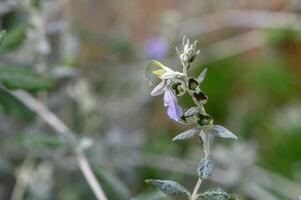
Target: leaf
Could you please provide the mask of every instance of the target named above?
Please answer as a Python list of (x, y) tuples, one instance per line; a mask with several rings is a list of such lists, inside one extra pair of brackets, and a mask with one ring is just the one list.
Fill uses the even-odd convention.
[(190, 194), (188, 190), (184, 187), (177, 183), (173, 181), (167, 180), (163, 180), (147, 179), (149, 180), (145, 180), (145, 182), (154, 186), (161, 191), (166, 194), (170, 196), (175, 197), (185, 195), (190, 196)]
[(54, 135), (50, 135), (44, 134), (46, 135), (38, 134), (26, 133), (28, 134), (21, 135), (20, 138), (21, 141), (25, 147), (38, 149), (39, 147), (40, 151), (42, 148), (43, 150), (47, 149), (51, 150), (52, 149), (54, 150), (59, 148), (64, 147), (65, 143), (58, 137)]
[(183, 140), (191, 138), (196, 135), (197, 135), (200, 130), (198, 127), (197, 127), (190, 129), (184, 132), (179, 134), (172, 139), (172, 141)]
[(200, 74), (197, 78), (197, 79), (199, 82), (200, 83), (205, 79), (207, 72), (207, 68), (205, 68)]
[(211, 189), (210, 190), (198, 195), (198, 196), (197, 200), (235, 200), (235, 198), (230, 195), (220, 188), (218, 187)]
[(0, 88), (0, 108), (1, 112), (5, 112), (5, 114), (11, 117), (13, 117), (21, 122), (28, 123), (32, 121), (35, 117), (35, 113), (34, 113), (29, 109), (18, 99), (8, 92), (2, 88)]
[(234, 139), (238, 139), (234, 134), (224, 127), (219, 125), (213, 125), (212, 129), (212, 133), (217, 136), (224, 138)]
[(198, 172), (199, 178), (203, 180), (208, 179), (209, 175), (210, 177), (213, 171), (214, 165), (213, 161), (210, 156), (208, 157), (206, 157), (202, 159), (200, 163), (198, 168)]
[(48, 89), (54, 85), (54, 84), (53, 80), (48, 77), (43, 77), (32, 71), (23, 67), (0, 67), (0, 83), (2, 84), (9, 89), (22, 89), (32, 91), (36, 91)]
[(25, 25), (21, 25), (9, 30), (5, 33), (5, 40), (3, 40), (1, 45), (0, 48), (0, 53), (4, 53), (8, 51), (13, 50), (21, 45), (25, 38), (25, 31), (26, 27)]
[(198, 107), (192, 107), (188, 109), (184, 114), (185, 117), (189, 117), (194, 115), (198, 113), (200, 110), (200, 108)]

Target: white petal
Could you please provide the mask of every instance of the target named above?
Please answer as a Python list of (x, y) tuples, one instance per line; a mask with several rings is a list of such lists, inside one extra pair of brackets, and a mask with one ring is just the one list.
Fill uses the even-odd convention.
[(165, 87), (165, 81), (164, 80), (162, 81), (152, 90), (151, 94), (152, 96), (156, 96), (160, 95), (164, 92), (166, 88)]

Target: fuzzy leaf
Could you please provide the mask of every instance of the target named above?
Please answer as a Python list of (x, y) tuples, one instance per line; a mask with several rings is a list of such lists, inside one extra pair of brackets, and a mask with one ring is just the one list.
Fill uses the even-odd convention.
[(199, 128), (197, 127), (190, 129), (184, 132), (179, 134), (172, 139), (172, 141), (181, 140), (183, 140), (191, 138), (196, 135), (198, 134), (199, 130)]
[(207, 72), (207, 68), (205, 68), (200, 74), (197, 78), (197, 79), (199, 82), (200, 83), (205, 79)]
[(206, 158), (203, 158), (200, 163), (198, 168), (198, 172), (199, 178), (203, 180), (208, 179), (209, 175), (210, 177), (213, 171), (214, 165), (213, 161), (210, 156)]
[(167, 180), (161, 180), (147, 179), (149, 180), (145, 180), (145, 182), (154, 186), (161, 191), (166, 194), (173, 197), (176, 197), (184, 195), (190, 196), (190, 194), (188, 190), (184, 187), (177, 183), (173, 181)]
[(197, 200), (235, 200), (235, 198), (230, 195), (220, 188), (218, 187), (211, 189), (210, 190), (198, 195), (198, 196)]
[(215, 135), (219, 137), (233, 139), (238, 139), (234, 134), (224, 127), (219, 125), (213, 125), (212, 132)]

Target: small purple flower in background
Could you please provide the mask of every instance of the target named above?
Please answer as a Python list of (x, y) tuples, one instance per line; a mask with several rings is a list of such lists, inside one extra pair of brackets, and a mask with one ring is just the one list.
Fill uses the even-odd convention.
[(178, 101), (176, 97), (173, 92), (169, 89), (166, 89), (164, 95), (164, 106), (167, 107), (167, 113), (170, 118), (178, 122), (183, 114), (182, 108), (179, 106)]
[(168, 47), (166, 41), (159, 37), (156, 37), (149, 39), (147, 43), (146, 52), (147, 56), (152, 59), (161, 59), (165, 57), (167, 53)]

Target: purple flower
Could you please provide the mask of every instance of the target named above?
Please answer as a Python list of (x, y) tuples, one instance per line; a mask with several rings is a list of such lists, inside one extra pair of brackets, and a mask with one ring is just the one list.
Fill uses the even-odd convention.
[(160, 59), (166, 56), (167, 52), (168, 46), (165, 40), (162, 39), (158, 37), (154, 37), (149, 40), (147, 44), (147, 51), (146, 49), (147, 56), (153, 59)]
[(182, 109), (178, 104), (178, 102), (176, 97), (171, 90), (167, 89), (166, 88), (164, 95), (164, 106), (167, 107), (167, 113), (170, 118), (176, 121), (179, 121), (183, 113)]

